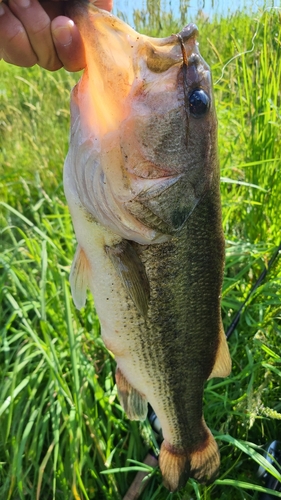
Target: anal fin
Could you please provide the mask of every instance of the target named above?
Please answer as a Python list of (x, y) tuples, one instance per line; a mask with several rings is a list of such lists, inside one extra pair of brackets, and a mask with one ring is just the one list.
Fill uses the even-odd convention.
[(122, 240), (122, 242), (114, 246), (106, 246), (105, 250), (115, 268), (120, 279), (128, 294), (132, 299), (141, 315), (145, 317), (147, 314), (149, 299), (149, 284), (144, 265), (137, 254), (130, 242), (126, 240)]
[(216, 377), (221, 377), (223, 378), (229, 375), (231, 371), (231, 360), (228, 346), (226, 337), (224, 331), (223, 327), (221, 324), (219, 340), (219, 344), (214, 365), (211, 373), (208, 379)]
[(89, 282), (88, 275), (89, 277), (89, 270), (90, 266), (88, 262), (87, 258), (83, 250), (79, 244), (78, 244), (72, 265), (69, 280), (70, 282), (72, 295), (75, 306), (79, 309), (85, 306), (86, 300), (86, 295)]
[(147, 402), (146, 398), (135, 389), (131, 385), (124, 376), (119, 368), (117, 368), (115, 378), (116, 376), (116, 381), (118, 394), (120, 402), (125, 412), (130, 420), (145, 420), (147, 413)]

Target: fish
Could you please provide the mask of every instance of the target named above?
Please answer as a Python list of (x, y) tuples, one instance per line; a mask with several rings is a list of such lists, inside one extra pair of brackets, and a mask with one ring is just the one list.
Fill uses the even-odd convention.
[(217, 146), (217, 124), (210, 68), (199, 53), (197, 26), (191, 22), (179, 33), (158, 39), (140, 34), (120, 19), (86, 2), (67, 2), (67, 13), (77, 25), (83, 39), (87, 64), (81, 79), (72, 91), (70, 144), (64, 167), (64, 188), (77, 240), (77, 248), (69, 275), (73, 300), (78, 309), (84, 307), (88, 288), (93, 295), (101, 326), (101, 335), (107, 349), (114, 354), (117, 366), (115, 375), (119, 400), (129, 420), (145, 420), (150, 403), (161, 424), (163, 437), (159, 455), (159, 463), (164, 485), (172, 492), (182, 489), (190, 477), (207, 484), (217, 478), (220, 462), (218, 446), (204, 419), (202, 402), (205, 382), (213, 377), (227, 377), (231, 369), (231, 361), (221, 317), (221, 299), (225, 249), (220, 198), (220, 176)]

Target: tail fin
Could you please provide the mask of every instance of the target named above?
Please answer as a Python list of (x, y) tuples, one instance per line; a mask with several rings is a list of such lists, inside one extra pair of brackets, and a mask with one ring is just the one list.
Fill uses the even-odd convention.
[(187, 480), (191, 477), (197, 480), (201, 483), (206, 484), (211, 483), (217, 476), (220, 464), (220, 456), (217, 444), (208, 428), (206, 426), (207, 436), (204, 442), (200, 444), (197, 450), (184, 453), (179, 451), (164, 440), (162, 444), (160, 452), (159, 461), (161, 471), (163, 478), (163, 483), (166, 488), (172, 492), (179, 490), (186, 484)]
[(219, 451), (218, 446), (210, 430), (206, 427), (208, 434), (206, 439), (198, 449), (191, 454), (191, 476), (195, 479), (204, 484), (208, 484), (214, 481), (217, 476), (219, 471), (220, 461), (220, 455)]
[(174, 492), (181, 488), (185, 485), (187, 481), (190, 476), (190, 457), (184, 454), (180, 453), (168, 443), (164, 440), (161, 447), (159, 458), (159, 463), (164, 485), (169, 491)]

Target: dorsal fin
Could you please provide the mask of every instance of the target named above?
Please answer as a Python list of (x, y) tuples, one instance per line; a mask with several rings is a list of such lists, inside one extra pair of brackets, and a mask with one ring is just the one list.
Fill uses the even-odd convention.
[(130, 242), (126, 240), (122, 240), (122, 242), (112, 247), (106, 245), (105, 250), (116, 270), (120, 279), (128, 294), (132, 299), (141, 315), (145, 317), (147, 314), (149, 299), (149, 284), (144, 265)]
[(216, 377), (221, 377), (223, 378), (229, 375), (231, 371), (231, 360), (228, 346), (226, 337), (224, 331), (222, 324), (220, 330), (219, 344), (216, 356), (216, 360), (211, 373), (209, 379)]

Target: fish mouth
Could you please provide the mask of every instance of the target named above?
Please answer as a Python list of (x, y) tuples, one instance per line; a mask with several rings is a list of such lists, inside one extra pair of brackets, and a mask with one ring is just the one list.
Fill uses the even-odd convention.
[[(105, 11), (96, 7), (93, 3), (86, 0), (73, 0), (65, 3), (64, 10), (66, 15), (72, 18), (81, 32), (84, 39), (90, 38), (91, 49), (100, 47), (103, 58), (111, 58), (118, 64), (118, 58), (115, 57), (116, 50), (123, 48), (125, 53), (130, 47), (130, 57), (134, 65), (138, 66), (138, 59), (145, 59), (146, 64), (148, 69), (154, 73), (164, 73), (172, 66), (182, 64), (182, 53), (179, 38), (186, 46), (186, 53), (191, 57), (199, 32), (197, 26), (193, 23), (189, 23), (177, 34), (173, 34), (164, 38), (158, 38), (140, 35), (132, 28), (120, 19)], [(89, 34), (89, 29), (85, 20), (86, 14), (93, 20), (91, 34)], [(124, 59), (120, 64), (125, 63)]]

